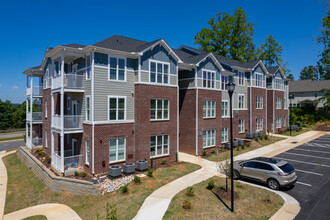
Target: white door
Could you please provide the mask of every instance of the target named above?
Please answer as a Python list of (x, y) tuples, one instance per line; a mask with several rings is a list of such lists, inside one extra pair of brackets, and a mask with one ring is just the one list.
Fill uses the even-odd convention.
[(75, 154), (75, 149), (77, 141), (76, 139), (72, 139), (72, 156), (76, 155)]

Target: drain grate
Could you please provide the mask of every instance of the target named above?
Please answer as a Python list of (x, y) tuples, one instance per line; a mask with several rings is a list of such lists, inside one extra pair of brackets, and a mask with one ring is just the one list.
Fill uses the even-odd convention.
[(292, 142), (291, 143), (295, 144), (299, 142), (294, 141)]

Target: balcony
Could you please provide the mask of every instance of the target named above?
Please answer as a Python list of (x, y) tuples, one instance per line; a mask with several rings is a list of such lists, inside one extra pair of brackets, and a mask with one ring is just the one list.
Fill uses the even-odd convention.
[(249, 80), (251, 81), (250, 86), (254, 87), (265, 88), (266, 88), (266, 81), (258, 81), (254, 79), (251, 79), (253, 80)]
[(31, 87), (27, 87), (27, 91), (26, 92), (27, 96), (31, 96), (29, 95), (36, 96), (42, 96), (43, 86), (31, 86), (33, 87), (29, 86)]
[(72, 154), (71, 150), (65, 150), (64, 153), (64, 164), (62, 164), (61, 157), (61, 152), (59, 152), (57, 151), (52, 154), (52, 166), (60, 172), (69, 173), (69, 174), (74, 173), (74, 171), (80, 170), (82, 168), (83, 160), (83, 155), (72, 155)]
[(44, 79), (43, 84), (43, 89), (51, 88), (52, 86), (52, 78), (47, 78), (49, 79)]
[[(65, 115), (64, 118), (64, 129), (82, 129), (83, 123), (83, 116), (81, 115)], [(61, 116), (59, 115), (53, 115), (52, 118), (52, 126), (53, 128), (61, 130), (62, 128)]]
[(32, 115), (31, 112), (28, 112), (26, 116), (26, 118), (28, 121), (32, 121), (36, 123), (41, 123), (42, 121), (42, 112), (32, 112)]
[(77, 90), (83, 90), (83, 75), (79, 75), (70, 73), (68, 74), (64, 74), (64, 81), (62, 84), (62, 80), (61, 76), (59, 76), (55, 78), (53, 78), (52, 86), (52, 90), (61, 88), (63, 85), (64, 89)]

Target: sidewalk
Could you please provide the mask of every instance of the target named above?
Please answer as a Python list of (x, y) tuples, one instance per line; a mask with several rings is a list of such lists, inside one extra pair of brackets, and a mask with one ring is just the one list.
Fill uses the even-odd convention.
[[(178, 193), (188, 187), (196, 184), (214, 176), (220, 174), (217, 170), (216, 162), (212, 162), (195, 156), (183, 153), (179, 153), (179, 160), (197, 164), (202, 166), (201, 169), (173, 181), (163, 186), (152, 193), (144, 202), (134, 219), (137, 220), (158, 219), (162, 219), (173, 197)], [(264, 147), (239, 155), (234, 158), (234, 160), (242, 160), (260, 156), (264, 156), (271, 157), (278, 154), (323, 135), (326, 132), (314, 131), (310, 131), (295, 137), (289, 137), (286, 139)], [(281, 193), (282, 198), (287, 197), (283, 206), (272, 218), (278, 219), (279, 215), (283, 219), (292, 219), (297, 215), (300, 210), (299, 203), (293, 198), (282, 192)]]

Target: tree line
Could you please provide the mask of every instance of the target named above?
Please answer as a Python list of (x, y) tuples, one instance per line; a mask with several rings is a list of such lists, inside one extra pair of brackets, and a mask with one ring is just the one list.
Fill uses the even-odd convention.
[(2, 101), (0, 98), (0, 130), (4, 130), (16, 128), (23, 128), (25, 127), (26, 119), (26, 105), (25, 101), (21, 104), (14, 104), (9, 101), (10, 100)]

